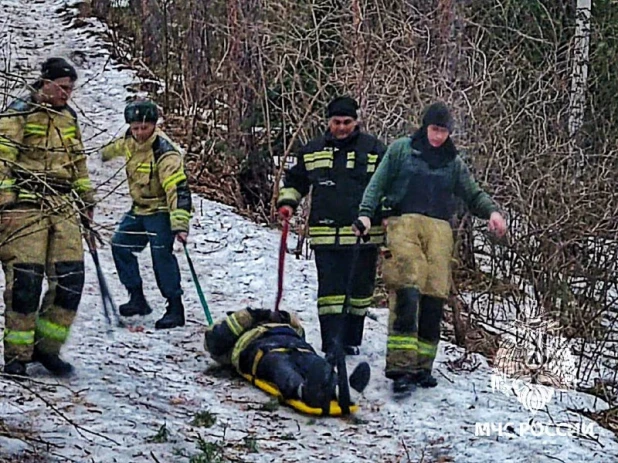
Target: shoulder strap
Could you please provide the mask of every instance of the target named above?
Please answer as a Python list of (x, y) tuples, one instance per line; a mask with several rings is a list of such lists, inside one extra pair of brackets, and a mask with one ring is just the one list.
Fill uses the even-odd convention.
[(157, 135), (154, 141), (152, 146), (154, 158), (156, 164), (164, 154), (172, 151), (178, 153), (178, 151), (175, 146), (166, 139), (160, 135)]

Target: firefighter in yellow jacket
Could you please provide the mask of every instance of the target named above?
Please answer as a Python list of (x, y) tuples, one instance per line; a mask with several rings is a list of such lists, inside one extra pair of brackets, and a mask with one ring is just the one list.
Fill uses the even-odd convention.
[(130, 193), (133, 203), (130, 211), (125, 214), (112, 239), (112, 253), (121, 283), (128, 289), (130, 300), (118, 308), (122, 316), (146, 315), (153, 312), (145, 298), (136, 255), (150, 244), (156, 282), (162, 294), (167, 300), (166, 314), (154, 324), (156, 329), (166, 329), (184, 325), (185, 321), (179, 267), (173, 252), (174, 236), (179, 241), (185, 243), (187, 239), (192, 206), (190, 193), (180, 151), (162, 131), (156, 127), (158, 112), (156, 105), (148, 100), (132, 102), (124, 109), (125, 120), (130, 126), (124, 135), (103, 149), (102, 155), (104, 162), (118, 156), (124, 156)]
[[(40, 362), (53, 373), (60, 376), (71, 374), (73, 366), (59, 357), (60, 349), (67, 338), (81, 299), (84, 282), (84, 267), (80, 220), (92, 220), (94, 195), (87, 168), (86, 160), (76, 113), (67, 103), (77, 77), (75, 69), (63, 58), (51, 58), (43, 63), (39, 80), (34, 85), (34, 90), (29, 97), (12, 102), (5, 113), (0, 116), (0, 257), (5, 272), (6, 286), (4, 294), (6, 325), (4, 333), (4, 372), (15, 375), (26, 375), (26, 363), (34, 360)], [(48, 290), (39, 309), (44, 274), (48, 279)]]

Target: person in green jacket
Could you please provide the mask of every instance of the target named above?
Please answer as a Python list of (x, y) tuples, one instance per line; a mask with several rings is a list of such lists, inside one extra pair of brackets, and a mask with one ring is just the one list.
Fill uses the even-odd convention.
[(432, 368), (438, 347), (443, 306), (449, 294), (451, 264), (454, 242), (449, 220), (456, 212), (457, 198), (461, 198), (476, 217), (489, 220), (489, 230), (500, 238), (507, 232), (506, 222), (492, 198), (480, 188), (460, 156), (450, 136), (453, 126), (453, 120), (449, 110), (443, 103), (434, 103), (425, 110), (421, 127), (410, 137), (401, 138), (392, 143), (365, 191), (359, 209), (359, 217), (354, 228), (356, 234), (367, 234), (371, 226), (371, 221), (380, 205), (383, 216), (388, 211), (386, 250), (384, 254), (383, 275), (385, 285), (396, 298), (391, 298), (385, 375), (393, 381), (394, 393), (410, 393), (416, 386), (435, 387), (438, 383), (432, 375)]

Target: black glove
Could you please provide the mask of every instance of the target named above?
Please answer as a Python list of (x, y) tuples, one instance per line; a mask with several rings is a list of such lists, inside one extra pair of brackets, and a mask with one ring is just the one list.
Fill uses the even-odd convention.
[(353, 223), (353, 225), (361, 234), (365, 232), (365, 227), (363, 223), (360, 219), (356, 219)]
[(366, 228), (363, 223), (360, 219), (356, 219), (353, 223), (352, 225), (361, 233), (361, 237), (362, 241), (366, 243), (370, 240), (370, 236), (367, 234), (366, 236), (364, 233), (366, 229)]

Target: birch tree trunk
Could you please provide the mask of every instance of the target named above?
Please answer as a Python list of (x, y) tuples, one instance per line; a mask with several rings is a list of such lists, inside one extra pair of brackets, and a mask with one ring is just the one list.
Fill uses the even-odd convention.
[(570, 103), (568, 128), (570, 139), (575, 139), (583, 123), (586, 104), (587, 81), (589, 62), (589, 47), (591, 28), (591, 16), (592, 0), (577, 0), (576, 13), (576, 30), (574, 40), (574, 46), (572, 64)]

